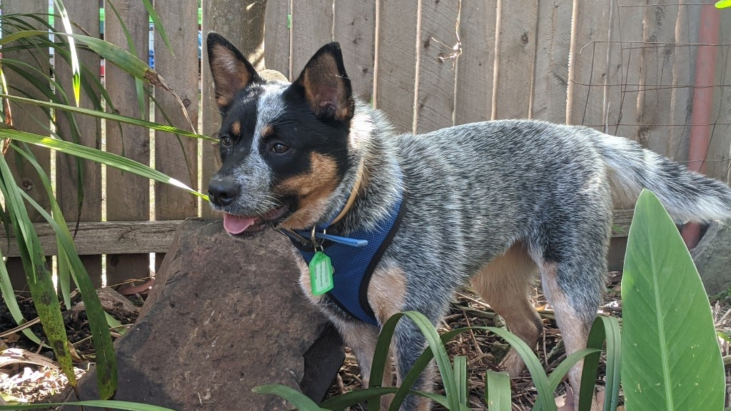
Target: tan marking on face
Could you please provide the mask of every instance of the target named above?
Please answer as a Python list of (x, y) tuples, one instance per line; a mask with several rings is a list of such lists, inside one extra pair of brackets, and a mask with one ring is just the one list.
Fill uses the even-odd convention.
[(372, 275), (368, 288), (368, 301), (377, 319), (383, 324), (393, 315), (401, 311), (404, 305), (406, 290), (406, 279), (405, 274), (401, 268), (397, 267), (378, 268)]
[(310, 160), (310, 172), (289, 178), (282, 182), (273, 189), (273, 193), (279, 196), (294, 195), (298, 198), (298, 210), (281, 224), (282, 229), (307, 229), (317, 222), (322, 215), (327, 206), (327, 200), (340, 182), (337, 175), (337, 166), (334, 160), (319, 153), (312, 153)]
[(241, 132), (241, 126), (240, 122), (236, 121), (231, 125), (230, 130), (231, 134), (235, 136), (239, 136)]
[[(522, 242), (518, 242), (513, 245), (502, 255), (495, 258), (486, 265), (471, 279), (471, 283), (476, 292), (500, 315), (504, 318), (508, 328), (534, 349), (542, 327), (541, 319), (528, 299), (529, 288), (538, 267), (530, 257)], [(513, 377), (519, 376), (524, 367), (524, 363), (518, 354), (512, 348), (501, 363), (501, 367)]]
[(269, 137), (274, 134), (274, 129), (271, 125), (267, 125), (263, 127), (260, 133), (260, 135), (262, 139), (267, 139), (265, 138)]

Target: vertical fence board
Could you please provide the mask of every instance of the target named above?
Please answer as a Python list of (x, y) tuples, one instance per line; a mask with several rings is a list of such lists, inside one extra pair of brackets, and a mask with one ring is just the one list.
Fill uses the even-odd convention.
[[(112, 221), (145, 221), (149, 219), (150, 198), (149, 193), (149, 181), (144, 178), (107, 167), (106, 187), (107, 220)], [(150, 164), (149, 132), (145, 128), (122, 125), (123, 135), (120, 135), (119, 128), (114, 122), (107, 122), (106, 131), (107, 151), (124, 156), (144, 164)], [(120, 114), (135, 117), (148, 117), (148, 105), (146, 104), (144, 113), (140, 113), (134, 78), (112, 64), (108, 64), (105, 69), (106, 86), (111, 99)], [(114, 4), (131, 35), (139, 58), (148, 61), (148, 16), (143, 3), (137, 0), (117, 0)], [(149, 275), (149, 257), (146, 253), (134, 255), (107, 255), (107, 284), (115, 284), (130, 278), (141, 278)], [(111, 11), (106, 13), (105, 26), (105, 39), (123, 48), (128, 49), (125, 34), (119, 21)]]
[[(79, 188), (77, 158), (59, 153), (56, 160), (57, 174), (57, 183), (56, 196), (65, 219), (72, 225), (79, 217), (79, 221), (101, 221), (101, 167), (98, 163), (83, 160), (83, 202), (80, 212), (77, 195)], [(88, 0), (64, 0), (71, 21), (81, 27), (88, 35), (99, 37), (100, 25), (98, 8), (88, 7)], [(100, 148), (101, 138), (100, 121), (88, 116), (75, 115), (80, 133), (78, 142), (89, 147)], [(74, 105), (71, 66), (56, 52), (55, 61), (56, 80), (61, 84), (69, 99), (68, 104)], [(101, 256), (81, 256), (82, 261), (94, 285), (101, 286)], [(92, 52), (77, 50), (80, 64), (87, 66), (94, 76), (99, 77), (100, 59), (98, 55)], [(67, 140), (71, 140), (71, 126), (63, 114), (57, 111), (58, 133)], [(95, 108), (93, 103), (82, 86), (80, 106), (84, 108)], [(62, 20), (57, 18), (55, 24), (57, 30), (64, 31)], [(86, 33), (74, 26), (74, 32), (80, 34)], [(95, 88), (94, 93), (98, 100), (100, 93)]]
[(711, 122), (716, 124), (712, 128), (706, 160), (706, 174), (711, 177), (727, 181), (730, 163), (731, 133), (731, 86), (724, 86), (731, 83), (731, 37), (731, 15), (722, 11), (716, 10), (720, 15), (720, 31), (718, 51), (714, 84), (714, 96), (713, 113), (711, 117)]
[(571, 38), (571, 26), (572, 0), (551, 0), (540, 2), (538, 12), (538, 24), (536, 36), (537, 41), (533, 96), (531, 118), (559, 123), (566, 123), (566, 102), (567, 98), (569, 53)]
[[(9, 150), (6, 159), (18, 185), (47, 210), (49, 201), (44, 188), (34, 168), (12, 150)], [(11, 103), (14, 126), (19, 130), (48, 136), (49, 117), (46, 110), (34, 106)], [(5, 65), (5, 74), (10, 94), (43, 100), (48, 100), (32, 84), (14, 71), (10, 65)], [(3, 53), (3, 58), (15, 60), (31, 65), (44, 73), (49, 73), (49, 56), (47, 48), (39, 50), (23, 50)], [(48, 13), (48, 4), (46, 0), (3, 0), (3, 14), (28, 13), (44, 15)], [(13, 285), (19, 288), (23, 287), (25, 283), (25, 276), (20, 259), (10, 258), (6, 263)], [(48, 149), (31, 146), (31, 150), (39, 163), (47, 172), (50, 168), (50, 155)], [(30, 206), (28, 212), (32, 221), (44, 221), (42, 216)], [(30, 76), (34, 77), (42, 84), (47, 82), (42, 80), (40, 74), (19, 68)], [(26, 20), (30, 25), (42, 31), (45, 27), (33, 20)], [(3, 30), (7, 32), (13, 30), (8, 26), (4, 26)]]
[(300, 74), (306, 64), (319, 48), (333, 40), (333, 0), (311, 0), (306, 2), (300, 1), (292, 1), (292, 35), (291, 39), (292, 79), (295, 80)]
[(688, 4), (694, 0), (682, 0), (679, 8), (676, 23), (676, 49), (674, 53), (673, 76), (673, 87), (671, 97), (672, 126), (669, 131), (666, 153), (672, 159), (683, 162), (687, 161), (688, 147), (689, 149), (690, 122), (692, 107), (695, 56), (697, 47), (692, 44), (697, 43), (698, 27), (700, 19), (700, 6), (696, 4)]
[(289, 26), (290, 6), (290, 0), (266, 0), (265, 23), (265, 50), (266, 68), (279, 71), (291, 80), (289, 71), (290, 59), (290, 30)]
[(642, 126), (639, 131), (638, 140), (644, 146), (661, 154), (672, 155), (666, 151), (669, 140), (670, 123), (674, 122), (671, 109), (672, 97), (674, 53), (676, 49), (675, 42), (675, 31), (678, 14), (677, 0), (658, 0), (655, 5), (644, 8), (644, 15), (643, 40), (645, 44), (641, 52), (642, 75), (641, 81), (644, 90), (638, 102), (639, 119)]
[[(640, 121), (638, 111), (639, 96), (641, 92), (640, 82), (642, 70), (641, 61), (643, 24), (642, 20), (644, 15), (642, 7), (634, 7), (645, 5), (640, 2), (632, 2), (625, 0), (615, 0), (614, 13), (618, 18), (613, 26), (613, 32), (611, 40), (620, 44), (619, 51), (620, 57), (610, 63), (610, 76), (608, 80), (609, 84), (619, 84), (611, 88), (609, 101), (616, 102), (619, 98), (619, 107), (615, 108), (618, 104), (613, 103), (608, 107), (609, 115), (609, 133), (637, 140), (640, 129)], [(613, 72), (617, 65), (621, 65), (618, 73)], [(614, 51), (613, 56), (618, 55)]]
[(494, 119), (519, 118), (528, 118), (536, 45), (537, 3), (533, 0), (500, 0), (499, 21), (499, 30), (496, 41), (496, 74), (493, 93), (493, 114)]
[[(232, 2), (228, 0), (203, 0), (202, 32), (204, 36), (212, 30), (224, 36), (236, 46), (253, 65), (256, 70), (264, 69), (264, 15), (267, 2), (249, 0)], [(220, 125), (220, 114), (214, 98), (214, 89), (208, 62), (208, 55), (204, 40), (202, 60), (202, 133), (211, 136), (215, 135)], [(207, 142), (203, 142), (201, 155), (202, 163), (201, 191), (206, 193), (209, 180), (220, 166), (220, 161), (217, 146)], [(220, 217), (213, 212), (208, 204), (203, 204), (202, 211), (203, 217), (207, 218)], [(241, 24), (244, 20), (249, 24)]]
[(376, 74), (375, 102), (377, 107), (384, 111), (395, 127), (398, 132), (413, 131), (413, 110), (415, 86), (415, 67), (416, 55), (415, 50), (418, 2), (414, 1), (380, 0), (379, 24), (377, 60), (378, 68)]
[[(159, 33), (155, 33), (155, 68), (165, 78), (168, 85), (176, 92), (183, 103), (184, 108), (172, 94), (161, 89), (156, 89), (156, 121), (187, 130), (198, 126), (198, 83), (199, 67), (197, 41), (197, 0), (184, 0), (173, 6), (158, 6), (158, 12), (163, 26), (167, 32), (174, 55), (168, 50)], [(155, 168), (191, 187), (195, 187), (198, 181), (197, 140), (159, 131), (155, 133)], [(181, 219), (197, 216), (197, 197), (175, 187), (165, 184), (155, 183), (155, 220)], [(164, 254), (158, 254), (156, 261), (162, 261)]]
[(460, 0), (442, 0), (437, 2), (431, 1), (425, 1), (422, 6), (421, 18), (422, 22), (419, 37), (419, 44), (421, 48), (419, 63), (419, 83), (416, 116), (416, 132), (422, 133), (453, 125), (453, 117), (455, 98), (455, 61), (450, 56), (453, 51), (453, 47), (457, 42), (456, 29), (459, 16)]
[(603, 85), (608, 74), (606, 60), (608, 33), (610, 29), (610, 16), (612, 3), (602, 0), (574, 1), (573, 32), (571, 42), (571, 58), (569, 72), (569, 97), (567, 109), (567, 120), (568, 124), (587, 125), (600, 129), (605, 122), (604, 107), (604, 90)]
[(334, 40), (340, 42), (345, 63), (345, 67), (352, 84), (354, 94), (360, 97), (363, 101), (367, 102), (371, 100), (373, 89), (373, 81), (375, 50), (375, 2), (341, 2), (335, 1), (334, 26)]
[(494, 65), (496, 10), (497, 0), (462, 0), (462, 9), (460, 25), (460, 36), (462, 44), (462, 54), (457, 61), (457, 81), (454, 119), (456, 124), (462, 124), (471, 122), (489, 120), (492, 112), (492, 94)]

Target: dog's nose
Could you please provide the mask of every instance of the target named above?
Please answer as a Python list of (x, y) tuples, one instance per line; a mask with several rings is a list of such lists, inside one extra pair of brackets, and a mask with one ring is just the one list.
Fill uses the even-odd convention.
[(238, 184), (227, 179), (217, 179), (213, 178), (209, 184), (208, 190), (210, 201), (216, 205), (221, 206), (226, 206), (232, 203), (239, 194), (240, 190)]

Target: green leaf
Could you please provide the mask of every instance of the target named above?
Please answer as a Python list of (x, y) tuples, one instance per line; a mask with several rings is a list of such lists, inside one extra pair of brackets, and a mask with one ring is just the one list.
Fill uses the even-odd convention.
[(44, 147), (104, 164), (139, 175), (143, 177), (178, 187), (183, 189), (206, 200), (207, 196), (194, 190), (178, 180), (170, 177), (156, 170), (137, 162), (121, 156), (95, 149), (61, 140), (23, 132), (16, 130), (0, 129), (0, 138), (8, 138), (19, 141)]
[(9, 168), (4, 156), (0, 156), (0, 189), (5, 199), (6, 205), (10, 215), (28, 284), (35, 307), (41, 320), (42, 326), (62, 370), (67, 377), (71, 386), (76, 389), (76, 381), (66, 333), (59, 302), (54, 290), (51, 274), (46, 263), (45, 254), (41, 248), (39, 239), (34, 229), (21, 196), (24, 194), (17, 185)]
[(75, 406), (80, 406), (95, 407), (107, 409), (125, 410), (132, 411), (176, 411), (168, 408), (152, 405), (113, 400), (90, 400), (88, 401), (82, 401), (59, 403), (49, 403), (20, 405), (0, 405), (0, 411), (10, 411), (36, 409), (47, 409), (50, 407)]
[(317, 404), (304, 394), (289, 387), (278, 384), (271, 384), (267, 385), (258, 386), (252, 389), (253, 393), (261, 394), (276, 395), (284, 399), (289, 402), (301, 411), (317, 411), (324, 410), (317, 405)]
[(467, 376), (467, 356), (455, 356), (453, 360), (454, 364), (454, 375), (457, 391), (457, 396), (460, 404), (468, 404), (468, 394), (469, 392)]
[(498, 372), (487, 370), (485, 377), (485, 396), (486, 404), (490, 411), (510, 411), (512, 406), (511, 397), (510, 376), (505, 372)]
[[(403, 313), (398, 313), (394, 315), (382, 326), (381, 331), (376, 347), (373, 365), (370, 377), (370, 382), (379, 382), (383, 380), (384, 363), (383, 360), (388, 353), (392, 337), (399, 320), (404, 316), (408, 317), (417, 326), (424, 336), (430, 350), (432, 351), (441, 375), (446, 395), (449, 402), (448, 408), (452, 410), (460, 409), (460, 405), (452, 367), (446, 349), (443, 344), (437, 331), (430, 321), (421, 313), (414, 311), (410, 311)], [(380, 402), (378, 398), (368, 401), (369, 410), (378, 410), (380, 407)], [(378, 364), (375, 359), (379, 359)]]
[(26, 98), (5, 94), (0, 94), (0, 98), (6, 98), (10, 100), (53, 109), (62, 110), (83, 114), (102, 119), (134, 125), (160, 131), (172, 133), (187, 137), (197, 138), (214, 142), (218, 141), (217, 139), (195, 133), (174, 127), (135, 118), (83, 108), (78, 108), (71, 106)]
[[(27, 321), (23, 316), (18, 304), (7, 269), (6, 264), (1, 252), (0, 253), (0, 291), (7, 308), (17, 325), (21, 325)], [(43, 345), (39, 338), (28, 328), (21, 330), (25, 336), (38, 345)]]
[[(321, 403), (320, 406), (339, 411), (351, 406), (355, 405), (372, 398), (379, 398), (385, 395), (393, 394), (399, 390), (395, 387), (373, 387), (369, 388), (356, 390), (333, 397)], [(428, 398), (432, 401), (437, 403), (446, 408), (449, 404), (446, 396), (414, 390), (410, 390), (407, 394)], [(467, 407), (460, 405), (459, 411), (470, 411)]]
[(48, 222), (54, 229), (57, 238), (59, 259), (63, 259), (69, 272), (80, 290), (86, 309), (96, 355), (97, 387), (100, 399), (110, 399), (116, 391), (117, 385), (117, 366), (112, 341), (108, 329), (106, 313), (103, 309), (93, 284), (87, 272), (76, 251), (74, 243), (67, 225), (57, 201), (53, 196), (50, 180), (29, 150), (23, 150), (14, 145), (10, 146), (24, 157), (37, 171), (43, 185), (49, 195), (53, 217), (25, 193), (20, 192), (26, 199)]
[[(72, 67), (72, 71), (73, 75), (72, 82), (76, 105), (78, 108), (80, 101), (80, 85), (81, 81), (79, 63), (74, 37), (68, 37), (69, 45), (69, 49), (71, 53)], [(62, 0), (54, 0), (55, 5), (61, 17), (64, 29), (67, 34), (73, 34), (73, 31), (68, 14)]]
[(155, 29), (160, 35), (166, 45), (167, 48), (174, 57), (174, 53), (163, 26), (156, 11), (149, 0), (142, 0), (147, 11), (153, 23)]
[(622, 378), (627, 410), (722, 410), (724, 405), (725, 380), (722, 360), (717, 342), (709, 303), (698, 273), (674, 223), (655, 195), (644, 189), (637, 203), (629, 232), (622, 286), (623, 307), (622, 358)]

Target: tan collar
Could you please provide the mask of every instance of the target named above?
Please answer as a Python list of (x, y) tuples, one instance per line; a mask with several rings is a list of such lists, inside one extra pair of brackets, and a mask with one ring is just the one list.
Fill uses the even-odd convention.
[(363, 170), (364, 166), (364, 162), (362, 159), (359, 165), (358, 172), (352, 189), (348, 199), (342, 210), (340, 212), (330, 224), (333, 225), (340, 221), (347, 213), (351, 208), (356, 199), (361, 186), (364, 172)]

